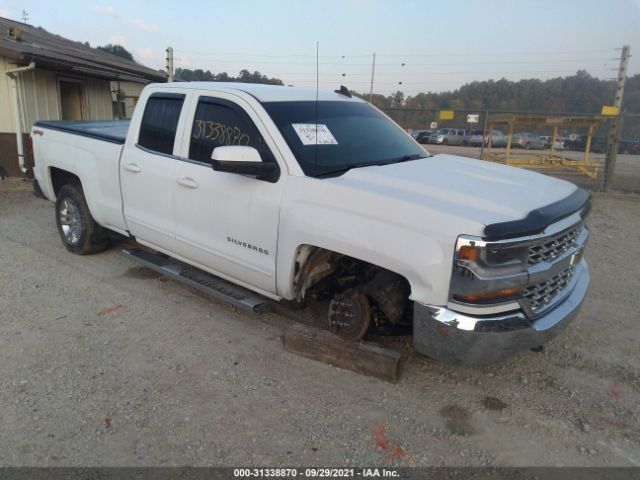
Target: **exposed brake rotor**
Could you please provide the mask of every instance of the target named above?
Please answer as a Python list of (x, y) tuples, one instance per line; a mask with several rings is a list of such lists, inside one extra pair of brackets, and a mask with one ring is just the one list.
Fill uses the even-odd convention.
[(366, 295), (359, 293), (348, 295), (343, 294), (334, 296), (329, 306), (328, 320), (331, 331), (345, 341), (357, 341), (363, 338), (369, 327), (371, 320), (371, 307), (368, 299)]

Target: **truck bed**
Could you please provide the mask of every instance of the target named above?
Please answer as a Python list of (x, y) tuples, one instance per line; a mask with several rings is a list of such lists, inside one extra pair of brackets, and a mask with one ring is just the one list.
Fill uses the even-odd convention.
[(40, 127), (57, 130), (73, 134), (80, 135), (122, 145), (125, 141), (129, 126), (130, 120), (117, 120), (113, 121), (38, 121), (34, 123), (34, 127)]

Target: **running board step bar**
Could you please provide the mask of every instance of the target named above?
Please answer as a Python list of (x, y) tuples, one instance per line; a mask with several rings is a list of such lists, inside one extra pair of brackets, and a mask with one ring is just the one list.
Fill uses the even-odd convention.
[(123, 255), (143, 265), (148, 268), (196, 289), (219, 300), (223, 300), (240, 308), (257, 313), (263, 312), (269, 308), (268, 300), (242, 287), (233, 284), (213, 275), (191, 266), (182, 264), (164, 255), (151, 252), (146, 250), (134, 248), (122, 250)]

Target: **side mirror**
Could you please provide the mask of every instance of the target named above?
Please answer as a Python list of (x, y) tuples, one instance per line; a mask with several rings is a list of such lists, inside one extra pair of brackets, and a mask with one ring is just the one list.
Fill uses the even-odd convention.
[(212, 153), (211, 160), (213, 170), (222, 172), (233, 173), (263, 179), (268, 181), (275, 182), (279, 176), (279, 169), (277, 163), (273, 162), (263, 162), (259, 153), (255, 148), (246, 146), (222, 146), (214, 149)]

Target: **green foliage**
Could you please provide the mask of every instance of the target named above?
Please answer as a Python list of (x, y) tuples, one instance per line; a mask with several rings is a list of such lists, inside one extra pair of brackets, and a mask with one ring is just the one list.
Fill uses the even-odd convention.
[(176, 80), (189, 81), (207, 81), (234, 82), (255, 83), (277, 85), (283, 85), (282, 80), (275, 78), (270, 78), (257, 71), (252, 73), (245, 69), (241, 70), (237, 77), (232, 77), (226, 72), (215, 74), (208, 70), (206, 71), (199, 69), (192, 70), (184, 68), (176, 68), (174, 76)]
[(98, 46), (97, 49), (103, 51), (107, 52), (125, 59), (130, 61), (134, 61), (132, 54), (121, 45), (108, 44), (104, 46)]

